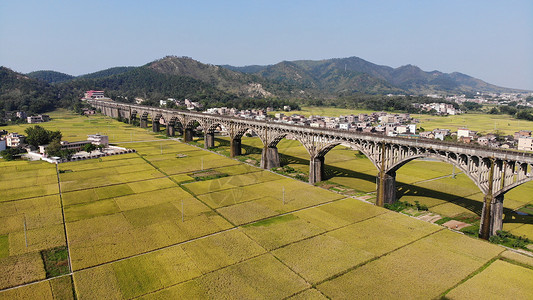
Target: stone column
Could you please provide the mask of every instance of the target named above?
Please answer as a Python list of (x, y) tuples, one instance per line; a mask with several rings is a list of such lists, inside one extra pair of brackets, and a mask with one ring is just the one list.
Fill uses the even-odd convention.
[(160, 126), (159, 119), (152, 119), (152, 131), (155, 132), (159, 132), (160, 130)]
[(185, 142), (189, 142), (193, 141), (193, 129), (191, 128), (186, 128), (184, 129), (183, 138)]
[[(495, 197), (489, 195), (485, 195), (484, 200), (482, 212), (481, 216), (482, 216), (481, 220), (479, 236), (480, 238), (488, 240), (492, 235), (496, 235), (496, 231), (502, 230), (503, 226), (503, 205), (504, 195), (502, 194)], [(490, 208), (487, 212), (486, 205), (490, 205)]]
[(280, 163), (278, 151), (277, 147), (264, 147), (262, 151), (261, 168), (265, 169), (269, 169), (277, 167), (280, 167)]
[(205, 133), (204, 138), (204, 148), (208, 149), (213, 148), (214, 148), (215, 144), (215, 138), (214, 140), (215, 135), (214, 132), (207, 132), (209, 133)]
[[(490, 159), (488, 168), (486, 176), (488, 180), (488, 184), (487, 193), (484, 197), (481, 219), (479, 235), (480, 238), (487, 240), (494, 234), (496, 230), (493, 231), (494, 213), (493, 208), (498, 207), (493, 205), (496, 201), (496, 197), (493, 196), (494, 178), (494, 171), (495, 166), (494, 159)], [(496, 212), (496, 214), (503, 214), (503, 208), (501, 213)], [(501, 201), (503, 204), (503, 195)]]
[(111, 111), (111, 117), (114, 118), (119, 118), (119, 109), (117, 108), (112, 108)]
[(378, 173), (376, 180), (377, 186), (377, 192), (376, 205), (382, 207), (386, 204), (391, 204), (396, 202), (396, 196), (395, 175), (396, 175), (394, 171), (389, 171), (388, 173), (382, 172)]
[(175, 130), (174, 125), (173, 123), (169, 123), (168, 125), (167, 123), (166, 132), (167, 136), (172, 137), (176, 136), (175, 135)]
[(324, 178), (324, 161), (325, 157), (323, 156), (318, 156), (310, 159), (309, 178), (309, 183), (312, 184), (322, 181)]
[(147, 128), (147, 117), (141, 117), (140, 122), (140, 127), (143, 128)]
[(230, 157), (234, 157), (237, 156), (242, 155), (241, 140), (241, 138), (235, 138), (230, 140)]

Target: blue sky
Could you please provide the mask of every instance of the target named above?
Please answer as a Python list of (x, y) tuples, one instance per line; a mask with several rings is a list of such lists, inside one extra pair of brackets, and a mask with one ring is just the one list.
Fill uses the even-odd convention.
[(420, 1), (212, 1), (205, 0), (187, 1), (54, 1), (0, 0), (0, 64), (24, 73), (36, 70), (50, 69), (74, 75), (84, 74), (116, 66), (139, 66), (167, 55), (189, 56), (204, 63), (237, 65), (272, 64), (285, 60), (334, 58), (357, 56), (374, 63), (396, 67), (408, 64), (416, 65), (426, 71), (461, 72), (501, 86), (533, 90), (533, 1), (450, 0)]

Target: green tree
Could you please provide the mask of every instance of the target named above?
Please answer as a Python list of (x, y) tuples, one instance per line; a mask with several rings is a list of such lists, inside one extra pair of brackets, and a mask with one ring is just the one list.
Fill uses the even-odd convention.
[(84, 151), (89, 153), (97, 149), (97, 146), (91, 143), (90, 143), (83, 145), (83, 149)]
[(32, 146), (37, 147), (40, 145), (44, 145), (49, 144), (53, 140), (59, 140), (63, 137), (60, 131), (52, 131), (48, 130), (38, 125), (34, 125), (36, 126), (26, 128), (25, 130), (26, 136), (26, 142)]
[(46, 152), (48, 156), (60, 156), (61, 154), (61, 146), (60, 141), (56, 139), (56, 140), (51, 141), (46, 149)]
[(498, 114), (501, 112), (497, 109), (499, 108), (494, 107), (487, 113), (492, 114)]
[(6, 160), (9, 161), (14, 160), (16, 155), (21, 153), (26, 152), (22, 149), (16, 148), (7, 148), (6, 150), (0, 151), (0, 155)]

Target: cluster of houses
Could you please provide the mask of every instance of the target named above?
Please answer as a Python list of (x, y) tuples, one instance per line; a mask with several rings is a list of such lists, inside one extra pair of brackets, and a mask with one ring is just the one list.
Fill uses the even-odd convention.
[(50, 121), (50, 119), (49, 115), (44, 114), (34, 115), (28, 116), (26, 112), (22, 111), (18, 111), (13, 114), (14, 113), (9, 113), (7, 114), (11, 114), (11, 117), (5, 118), (9, 121), (12, 121), (13, 116), (17, 118), (22, 120), (26, 120), (26, 122), (30, 124), (41, 123)]
[[(169, 103), (173, 103), (177, 106), (184, 106), (189, 110), (194, 110), (199, 109), (203, 106), (198, 102), (195, 102), (188, 99), (183, 100), (179, 100), (172, 98), (168, 98), (165, 100), (160, 100), (160, 106), (163, 107), (168, 107)], [(144, 100), (137, 98), (136, 97), (136, 101), (139, 105)]]
[(465, 143), (474, 143), (482, 146), (486, 146), (494, 148), (509, 149), (516, 149), (526, 151), (533, 151), (533, 140), (532, 131), (528, 130), (521, 130), (513, 134), (515, 135), (504, 135), (504, 136), (491, 133), (481, 136), (478, 132), (467, 128), (458, 128), (457, 132), (452, 132), (448, 129), (436, 129), (429, 131), (420, 132), (417, 136), (424, 138), (445, 140), (448, 137), (455, 138), (459, 141)]
[(446, 103), (438, 103), (434, 102), (436, 103), (422, 103), (424, 104), (417, 103), (413, 103), (413, 107), (414, 107), (422, 112), (422, 113), (427, 112), (433, 112), (436, 114), (445, 116), (446, 115), (455, 115), (462, 114), (462, 111), (460, 109), (456, 109), (453, 105), (454, 104)]
[(224, 115), (249, 119), (262, 120), (266, 120), (267, 116), (267, 112), (272, 111), (272, 107), (266, 110), (262, 109), (243, 110), (239, 110), (235, 108), (219, 107), (221, 108), (212, 108), (208, 109), (203, 113)]

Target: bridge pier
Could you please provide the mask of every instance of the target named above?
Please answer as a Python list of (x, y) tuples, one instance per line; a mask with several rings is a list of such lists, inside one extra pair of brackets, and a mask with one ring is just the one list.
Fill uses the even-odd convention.
[(234, 138), (236, 139), (231, 139), (230, 144), (230, 157), (233, 157), (242, 155), (241, 140), (240, 138)]
[(156, 120), (152, 120), (152, 131), (155, 132), (159, 132), (160, 130), (160, 124), (158, 119)]
[(143, 128), (147, 128), (148, 124), (147, 126), (148, 122), (147, 117), (141, 117), (140, 122), (140, 127)]
[(322, 181), (324, 178), (324, 161), (325, 157), (323, 156), (319, 156), (310, 159), (309, 179), (309, 183), (312, 184)]
[(111, 117), (114, 118), (119, 118), (119, 109), (117, 108), (112, 108), (111, 111)]
[(503, 226), (503, 205), (504, 195), (502, 194), (495, 197), (489, 194), (490, 195), (485, 195), (481, 217), (481, 221), (479, 235), (480, 238), (488, 240), (492, 235), (496, 235), (496, 231), (502, 230)]
[(389, 171), (388, 173), (382, 172), (379, 173), (376, 179), (377, 187), (377, 192), (376, 205), (382, 207), (386, 204), (393, 204), (396, 200), (396, 192), (395, 179), (396, 173), (393, 171)]
[(262, 151), (261, 168), (265, 169), (269, 169), (273, 168), (280, 167), (280, 163), (278, 151), (277, 147), (264, 147)]
[(191, 128), (185, 128), (183, 134), (183, 138), (185, 142), (189, 142), (193, 141), (193, 129)]
[(174, 137), (175, 135), (175, 131), (174, 124), (170, 123), (168, 125), (167, 123), (166, 131), (166, 135), (170, 137)]
[(205, 133), (204, 138), (204, 148), (209, 149), (214, 148), (215, 146), (215, 133), (213, 132), (207, 132), (209, 133)]

